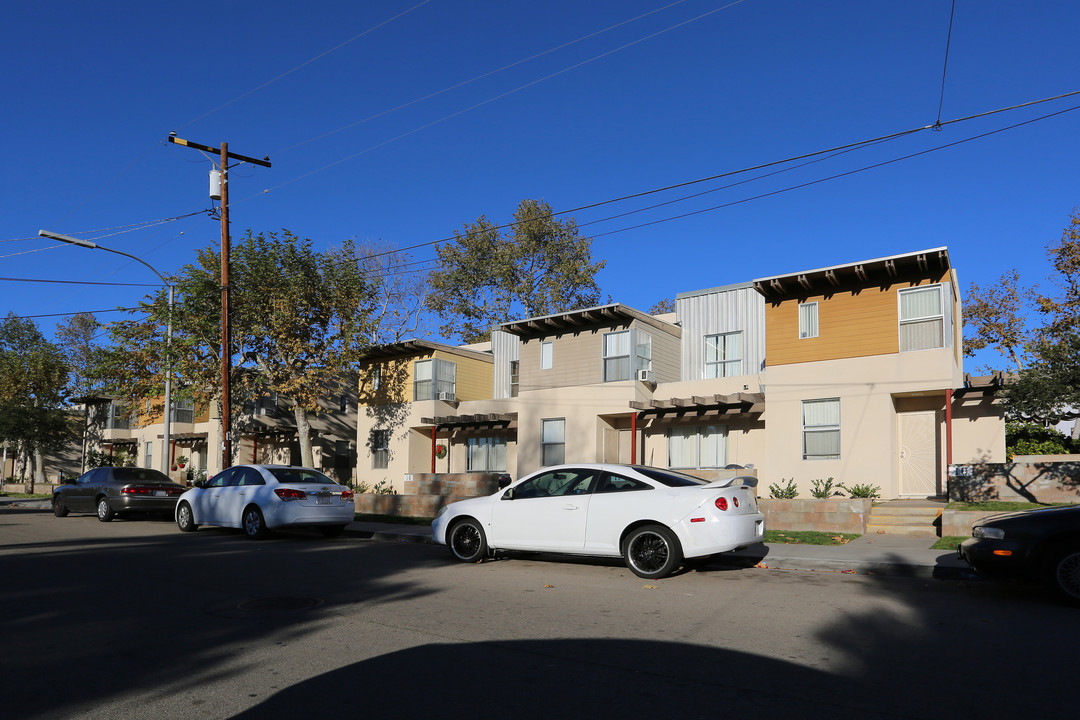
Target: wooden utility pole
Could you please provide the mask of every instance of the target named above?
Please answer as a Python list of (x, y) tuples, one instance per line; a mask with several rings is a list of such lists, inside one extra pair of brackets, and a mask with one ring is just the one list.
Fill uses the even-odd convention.
[(231, 416), (231, 337), (230, 326), (229, 265), (230, 239), (229, 231), (228, 160), (233, 159), (258, 165), (269, 168), (271, 164), (268, 157), (261, 160), (229, 152), (227, 143), (221, 143), (220, 150), (214, 148), (178, 138), (174, 135), (169, 135), (168, 140), (173, 143), (212, 153), (219, 152), (221, 173), (221, 305), (222, 311), (221, 332), (222, 412), (222, 469), (230, 467), (232, 455)]

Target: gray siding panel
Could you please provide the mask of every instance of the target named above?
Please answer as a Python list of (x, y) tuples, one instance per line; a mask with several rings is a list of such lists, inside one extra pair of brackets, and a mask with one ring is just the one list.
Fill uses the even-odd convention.
[(681, 372), (683, 380), (696, 380), (704, 378), (704, 338), (708, 335), (739, 331), (743, 331), (743, 375), (755, 375), (763, 370), (765, 357), (765, 299), (750, 286), (732, 287), (677, 298), (677, 313), (682, 329), (682, 355)]
[(510, 398), (510, 363), (520, 359), (520, 340), (517, 336), (496, 329), (492, 331), (491, 336), (492, 353), (494, 358), (493, 369), (493, 398), (498, 399)]

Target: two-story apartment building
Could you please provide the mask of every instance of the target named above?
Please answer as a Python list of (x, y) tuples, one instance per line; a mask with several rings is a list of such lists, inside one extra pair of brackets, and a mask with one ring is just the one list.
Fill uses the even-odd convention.
[[(515, 477), (558, 462), (635, 462), (682, 469), (709, 478), (731, 470), (730, 466), (754, 466), (764, 486), (793, 478), (806, 496), (814, 479), (878, 486), (883, 497), (924, 497), (944, 493), (949, 463), (1004, 461), (1004, 421), (990, 387), (974, 387), (962, 371), (961, 294), (945, 247), (778, 276), (677, 295), (675, 314), (651, 316), (619, 303), (506, 323), (493, 330), (491, 344), (460, 348), (415, 340), (387, 348), (370, 358), (368, 383), (399, 377), (397, 393), (361, 392), (357, 477), (384, 480), (401, 491), (405, 474), (424, 472), (506, 471)], [(468, 392), (446, 383), (470, 383)]]

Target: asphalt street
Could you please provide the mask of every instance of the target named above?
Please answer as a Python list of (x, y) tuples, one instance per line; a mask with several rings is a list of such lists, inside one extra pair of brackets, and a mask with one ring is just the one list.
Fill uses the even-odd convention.
[(205, 528), (183, 535), (168, 521), (133, 519), (102, 523), (88, 515), (58, 519), (43, 510), (0, 509), (0, 599), (3, 609), (0, 655), (4, 719), (81, 718), (491, 717), (725, 717), (806, 718), (1073, 717), (1072, 687), (1059, 680), (1070, 671), (1080, 634), (1075, 610), (1055, 604), (1035, 587), (967, 581), (715, 565), (655, 582), (642, 581), (617, 562), (525, 556), (470, 565), (451, 562), (444, 548), (422, 543), (348, 537), (327, 540), (314, 533), (283, 533), (265, 542), (249, 542), (236, 531)]

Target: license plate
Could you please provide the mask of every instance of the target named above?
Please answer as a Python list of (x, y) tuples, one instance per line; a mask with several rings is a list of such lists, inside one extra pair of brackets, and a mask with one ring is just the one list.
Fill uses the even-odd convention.
[(163, 497), (167, 495), (167, 492), (163, 490), (156, 490), (152, 492), (155, 497)]
[(327, 505), (332, 503), (332, 497), (326, 497), (316, 496), (316, 504)]

